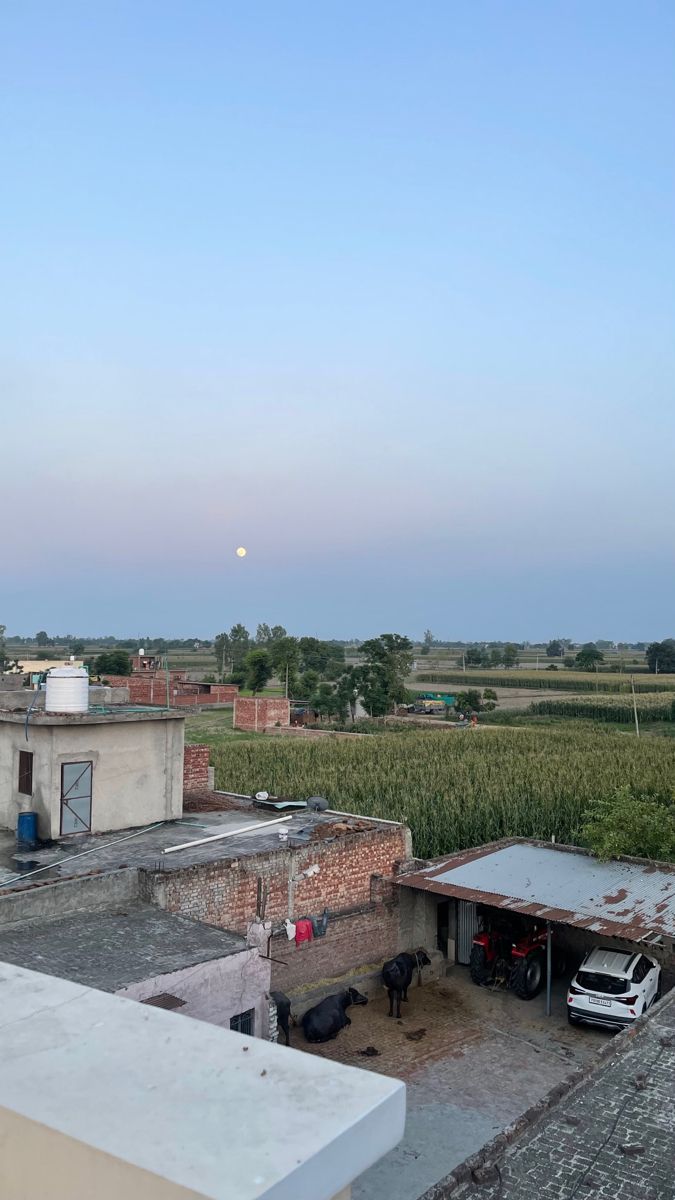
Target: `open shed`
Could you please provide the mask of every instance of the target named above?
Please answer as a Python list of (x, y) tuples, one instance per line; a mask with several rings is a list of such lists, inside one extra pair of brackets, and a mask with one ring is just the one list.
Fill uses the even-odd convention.
[(602, 863), (579, 848), (512, 839), (464, 851), (399, 877), (402, 894), (403, 937), (412, 944), (436, 945), (453, 963), (468, 965), (474, 936), (485, 912), (509, 911), (545, 924), (572, 957), (581, 957), (588, 949), (599, 944), (631, 950), (642, 949), (668, 967), (673, 966), (675, 934), (675, 865), (631, 858)]

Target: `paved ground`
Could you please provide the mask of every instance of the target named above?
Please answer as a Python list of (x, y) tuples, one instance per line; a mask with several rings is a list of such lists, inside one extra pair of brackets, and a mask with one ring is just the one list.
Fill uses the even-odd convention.
[(456, 1200), (528, 1200), (543, 1196), (550, 1200), (636, 1200), (673, 1200), (675, 1193), (675, 995), (670, 994), (640, 1028), (618, 1038), (614, 1044), (615, 1053), (600, 1065), (586, 1085), (572, 1091), (526, 1132), (500, 1158), (487, 1165), (480, 1181), (469, 1181), (456, 1195)]
[[(486, 1142), (577, 1067), (591, 1060), (610, 1035), (594, 1029), (572, 1029), (567, 1025), (563, 987), (557, 985), (552, 1018), (545, 1018), (543, 995), (528, 1003), (510, 994), (475, 988), (465, 968), (455, 967), (448, 979), (419, 989), (413, 985), (402, 1022), (389, 1019), (387, 997), (350, 1010), (353, 1023), (330, 1044), (310, 1047), (305, 1043), (300, 1030), (295, 1030), (294, 1045), (339, 1061), (402, 1078), (408, 1086), (408, 1116), (405, 1136), (399, 1147), (354, 1183), (353, 1200), (413, 1200)], [(370, 1058), (359, 1053), (372, 1045), (380, 1053)]]

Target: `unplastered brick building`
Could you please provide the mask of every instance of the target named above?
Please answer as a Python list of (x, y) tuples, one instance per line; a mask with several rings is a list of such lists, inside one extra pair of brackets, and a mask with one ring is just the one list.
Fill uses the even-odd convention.
[[(257, 837), (249, 840), (246, 854), (227, 854), (223, 845), (220, 860), (198, 862), (179, 870), (148, 873), (148, 885), (153, 901), (172, 912), (243, 934), (257, 915), (271, 923), (272, 985), (287, 992), (389, 957), (399, 950), (399, 896), (394, 881), (401, 866), (411, 856), (410, 831), (403, 825), (325, 813), (294, 815), (286, 839), (280, 840), (278, 827), (263, 833), (265, 846), (256, 853)], [(294, 924), (301, 919), (312, 923), (312, 940), (298, 943), (287, 935), (286, 920)]]
[(237, 696), (239, 689), (237, 685), (223, 684), (212, 684), (187, 680), (185, 672), (144, 671), (126, 676), (105, 675), (105, 681), (113, 687), (123, 687), (129, 690), (129, 703), (162, 707), (188, 707), (221, 704), (232, 704)]
[(261, 732), (267, 727), (280, 726), (290, 726), (290, 702), (286, 699), (279, 697), (245, 697), (237, 696), (234, 702), (233, 724), (235, 728), (246, 731)]

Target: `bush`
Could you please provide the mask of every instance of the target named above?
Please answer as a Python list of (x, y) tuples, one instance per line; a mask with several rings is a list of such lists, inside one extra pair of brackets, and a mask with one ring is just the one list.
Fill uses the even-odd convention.
[(628, 785), (622, 785), (610, 795), (594, 800), (587, 810), (581, 832), (581, 840), (601, 861), (628, 855), (668, 861), (675, 859), (675, 809), (672, 803), (637, 793)]
[(240, 687), (244, 685), (246, 680), (246, 670), (242, 667), (236, 668), (224, 679), (224, 683), (239, 685)]

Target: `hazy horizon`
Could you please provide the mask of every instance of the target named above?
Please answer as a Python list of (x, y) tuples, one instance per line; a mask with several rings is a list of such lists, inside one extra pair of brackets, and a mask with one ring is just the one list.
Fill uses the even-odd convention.
[(397, 630), (463, 639), (659, 640), (672, 635), (675, 345), (674, 7), (659, 0), (500, 4), (429, 3), (419, 10), (394, 2), (236, 6), (214, 0), (87, 6), (79, 0), (28, 0), (3, 15), (3, 284), (0, 306), (2, 573), (0, 620), (10, 632), (88, 628), (124, 636), (136, 626), (167, 638), (267, 621), (326, 637)]

